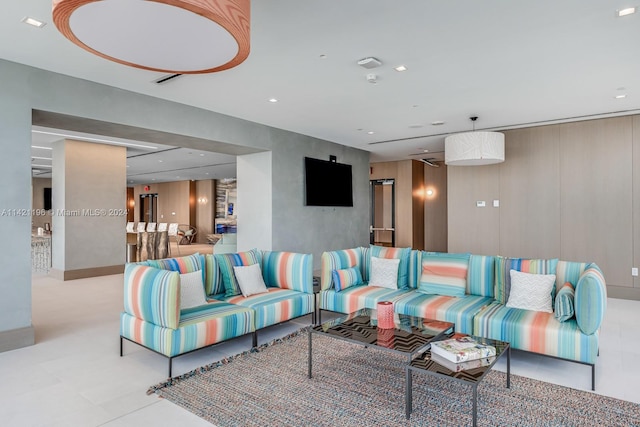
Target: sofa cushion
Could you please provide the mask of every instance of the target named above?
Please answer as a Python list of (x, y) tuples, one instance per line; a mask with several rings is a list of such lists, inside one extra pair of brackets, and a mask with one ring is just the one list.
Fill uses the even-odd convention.
[(351, 268), (335, 270), (334, 269), (332, 273), (334, 286), (337, 292), (339, 292), (350, 287), (363, 284), (363, 282), (360, 271), (359, 267), (351, 267)]
[(598, 266), (592, 263), (587, 268), (582, 274), (579, 279), (575, 290), (575, 314), (577, 323), (582, 332), (588, 335), (594, 334), (599, 328), (603, 319), (607, 301), (606, 283), (602, 273)]
[(574, 319), (559, 323), (555, 318), (553, 313), (537, 312), (507, 307), (499, 303), (495, 302), (479, 312), (474, 318), (474, 326), (473, 335), (509, 342), (513, 348), (586, 363), (595, 363), (598, 350), (598, 334), (588, 335), (583, 334)]
[(484, 307), (492, 302), (492, 298), (486, 297), (468, 295), (464, 298), (436, 295), (429, 295), (414, 291), (412, 291), (397, 299), (394, 303), (394, 308), (397, 313), (455, 323), (455, 332), (471, 334), (473, 330), (473, 321), (474, 315)]
[(399, 259), (392, 259), (380, 258), (372, 256), (370, 260), (371, 264), (370, 271), (370, 279), (368, 285), (382, 287), (392, 289), (398, 289), (398, 272), (400, 261)]
[(265, 283), (268, 287), (276, 287), (309, 293), (313, 293), (313, 256), (310, 254), (305, 254), (289, 252), (264, 251), (262, 254), (262, 270)]
[(233, 266), (247, 266), (253, 264), (261, 264), (261, 252), (256, 249), (251, 249), (253, 250), (243, 252), (226, 254), (213, 254), (220, 269), (225, 290), (225, 295), (228, 297), (242, 294), (233, 270)]
[(182, 310), (207, 304), (205, 296), (204, 288), (201, 271), (197, 271), (189, 273), (180, 274), (180, 309)]
[[(558, 261), (557, 259), (543, 260), (545, 259), (532, 259), (510, 258), (498, 256), (495, 261), (495, 300), (505, 305), (508, 300), (510, 291), (511, 283), (510, 270), (514, 270), (527, 273), (536, 274), (555, 274)], [(556, 294), (554, 290), (552, 297)]]
[(354, 249), (349, 249), (326, 252), (323, 253), (321, 257), (321, 289), (329, 289), (333, 287), (332, 274), (333, 270), (348, 268), (360, 265), (362, 257), (361, 250), (360, 248), (352, 248)]
[(163, 327), (141, 320), (125, 312), (121, 314), (120, 334), (124, 337), (143, 345), (169, 357), (177, 355), (249, 333), (255, 331), (255, 312), (249, 308), (218, 301), (213, 301), (204, 306), (183, 310), (181, 316), (180, 322), (175, 329)]
[(257, 264), (252, 264), (248, 266), (233, 266), (234, 273), (243, 296), (247, 297), (251, 295), (263, 293), (267, 292), (267, 288), (262, 277), (261, 267)]
[(494, 297), (495, 257), (491, 256), (474, 255), (472, 254), (469, 261), (469, 268), (467, 276), (467, 294), (490, 297)]
[(314, 306), (314, 295), (293, 290), (277, 288), (268, 288), (268, 292), (247, 297), (238, 296), (227, 298), (226, 302), (253, 309), (256, 313), (255, 324), (256, 329), (262, 328), (279, 323), (301, 316), (312, 313)]
[(556, 295), (554, 309), (554, 316), (559, 322), (563, 322), (573, 317), (575, 313), (574, 310), (574, 303), (575, 291), (573, 286), (570, 282), (566, 282), (565, 284)]
[(126, 264), (124, 274), (124, 311), (134, 317), (159, 326), (173, 329), (177, 328), (180, 318), (179, 298), (180, 290), (180, 278), (178, 272), (150, 267), (136, 264)]
[(556, 276), (554, 275), (533, 274), (520, 272), (515, 270), (510, 270), (511, 282), (511, 288), (508, 300), (506, 304), (507, 307), (553, 313), (551, 293), (554, 288)]
[(572, 284), (575, 291), (575, 286), (576, 286), (581, 275), (590, 263), (583, 263), (567, 261), (558, 261), (556, 269), (556, 295), (564, 285), (564, 284), (568, 282)]
[(417, 291), (427, 294), (431, 294), (460, 297), (465, 296), (467, 284), (467, 276), (470, 254), (431, 253), (427, 252), (422, 255), (422, 273), (419, 286)]
[(377, 302), (382, 301), (393, 301), (411, 291), (396, 289), (397, 290), (374, 286), (360, 285), (351, 287), (340, 292), (336, 292), (334, 289), (324, 290), (320, 293), (320, 308), (326, 310), (344, 313), (351, 313), (364, 308), (376, 309)]
[(197, 253), (192, 255), (187, 256), (153, 260), (146, 260), (146, 265), (156, 268), (173, 271), (177, 271), (181, 274), (190, 273), (195, 271), (202, 270), (203, 266), (200, 254)]
[(207, 296), (211, 297), (215, 295), (223, 294), (225, 291), (221, 273), (215, 258), (213, 254), (205, 254), (202, 258), (205, 273), (204, 278), (205, 291)]
[[(392, 259), (398, 259), (400, 260), (398, 272), (398, 289), (409, 289), (408, 272), (409, 264), (409, 260), (411, 252), (411, 248), (406, 248), (384, 247), (372, 245), (371, 244), (369, 254), (370, 254), (369, 258), (374, 257)], [(371, 269), (369, 264), (368, 274), (366, 276), (370, 278)]]

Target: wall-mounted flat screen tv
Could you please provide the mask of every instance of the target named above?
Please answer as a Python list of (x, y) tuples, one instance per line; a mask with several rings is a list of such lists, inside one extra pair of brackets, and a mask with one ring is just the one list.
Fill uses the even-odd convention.
[(352, 181), (352, 167), (351, 165), (305, 157), (305, 205), (310, 206), (340, 206), (353, 207)]

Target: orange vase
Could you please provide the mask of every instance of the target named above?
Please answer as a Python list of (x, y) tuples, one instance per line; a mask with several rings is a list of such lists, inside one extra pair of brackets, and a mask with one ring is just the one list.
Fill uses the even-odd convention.
[(377, 303), (377, 309), (378, 327), (382, 329), (392, 329), (395, 327), (394, 318), (394, 312), (393, 303), (388, 301), (383, 301)]

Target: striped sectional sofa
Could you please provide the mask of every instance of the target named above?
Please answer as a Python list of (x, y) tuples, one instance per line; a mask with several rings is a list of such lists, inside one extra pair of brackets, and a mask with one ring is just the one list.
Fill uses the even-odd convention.
[[(419, 251), (408, 248), (385, 248), (372, 245), (368, 248), (363, 247), (322, 253), (321, 272), (320, 310), (350, 313), (362, 308), (375, 308), (378, 301), (392, 301), (396, 313), (454, 322), (458, 332), (510, 342), (512, 348), (590, 365), (592, 369), (592, 389), (595, 389), (595, 364), (598, 353), (598, 337), (606, 306), (606, 284), (602, 273), (596, 264), (561, 261), (556, 259), (536, 260), (467, 254), (448, 254)], [(556, 274), (555, 283), (551, 285), (552, 307), (560, 307), (551, 313), (506, 307), (509, 295), (511, 270), (535, 274)], [(368, 285), (372, 257), (378, 258), (399, 259), (397, 289)]]
[[(123, 340), (134, 342), (167, 357), (169, 361), (169, 377), (171, 377), (173, 358), (233, 338), (253, 333), (253, 347), (257, 346), (257, 333), (259, 329), (311, 313), (315, 310), (312, 273), (313, 269), (312, 255), (287, 252), (260, 251), (255, 249), (244, 253), (196, 255), (126, 264), (124, 275), (124, 310), (121, 314), (120, 339), (120, 355), (123, 356)], [(245, 266), (259, 263), (267, 291), (245, 297), (236, 288), (233, 266)], [(180, 284), (181, 274), (193, 273), (201, 270), (206, 304), (180, 310)]]

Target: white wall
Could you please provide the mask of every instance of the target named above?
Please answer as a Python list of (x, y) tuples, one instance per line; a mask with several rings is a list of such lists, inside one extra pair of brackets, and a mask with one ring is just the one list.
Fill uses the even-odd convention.
[(257, 248), (263, 250), (272, 250), (272, 178), (272, 152), (265, 152), (237, 157), (237, 208), (238, 222), (237, 249), (241, 251)]

